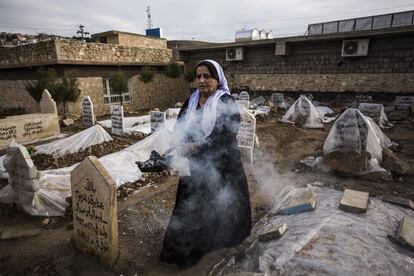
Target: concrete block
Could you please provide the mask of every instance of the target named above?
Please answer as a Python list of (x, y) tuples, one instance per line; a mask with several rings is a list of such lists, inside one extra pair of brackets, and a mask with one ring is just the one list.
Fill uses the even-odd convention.
[(396, 237), (396, 239), (397, 243), (401, 245), (406, 247), (412, 251), (414, 250), (414, 221), (411, 217), (405, 216), (401, 221), (399, 227)]
[(414, 202), (407, 198), (400, 197), (388, 195), (384, 195), (386, 196), (383, 196), (383, 201), (392, 203), (400, 205), (405, 207), (410, 208), (414, 210)]
[(314, 209), (316, 205), (316, 193), (310, 188), (299, 188), (301, 189), (296, 189), (294, 193), (284, 202), (283, 202), (281, 207), (278, 212), (278, 214), (288, 215), (291, 214), (298, 213), (306, 211), (310, 211)]
[(266, 226), (262, 234), (259, 235), (259, 241), (266, 241), (274, 239), (277, 239), (283, 236), (287, 230), (288, 229), (287, 224), (277, 225), (270, 224)]
[(351, 212), (359, 213), (363, 213), (366, 212), (368, 204), (369, 194), (370, 193), (363, 192), (347, 189), (345, 189), (340, 204), (340, 209)]

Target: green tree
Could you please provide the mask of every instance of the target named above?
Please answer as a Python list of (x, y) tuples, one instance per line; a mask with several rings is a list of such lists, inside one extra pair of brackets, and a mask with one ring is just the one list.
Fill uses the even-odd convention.
[(79, 96), (80, 92), (79, 85), (76, 77), (75, 76), (75, 71), (68, 71), (67, 73), (66, 71), (60, 82), (55, 85), (55, 88), (52, 94), (51, 94), (57, 103), (62, 103), (63, 107), (63, 113), (65, 116), (66, 112), (66, 104), (69, 102), (75, 102)]
[(148, 66), (144, 66), (142, 69), (140, 76), (141, 77), (139, 77), (142, 82), (147, 83), (153, 80), (154, 74), (154, 72), (152, 68)]
[(117, 71), (111, 75), (111, 79), (110, 83), (111, 87), (111, 91), (115, 94), (119, 95), (120, 97), (120, 103), (122, 106), (123, 101), (122, 97), (122, 93), (127, 92), (128, 90), (128, 79), (124, 72), (120, 71)]
[(34, 99), (36, 102), (40, 102), (44, 89), (47, 89), (51, 94), (55, 88), (57, 75), (55, 70), (51, 68), (45, 69), (44, 67), (40, 67), (40, 68), (36, 70), (36, 80), (34, 81), (30, 81), (30, 82), (26, 84), (25, 88)]

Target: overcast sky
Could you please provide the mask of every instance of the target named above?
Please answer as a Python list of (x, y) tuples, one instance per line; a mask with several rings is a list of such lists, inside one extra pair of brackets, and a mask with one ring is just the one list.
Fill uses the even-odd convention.
[(260, 30), (272, 30), (274, 37), (282, 37), (304, 34), (308, 24), (343, 19), (403, 11), (414, 10), (414, 0), (274, 0), (207, 0), (203, 1), (185, 0), (144, 0), (0, 0), (0, 32), (17, 32), (27, 34), (34, 34), (43, 32), (65, 36), (75, 36), (78, 24), (83, 24), (90, 34), (113, 30), (123, 31), (144, 34), (147, 27), (147, 17), (146, 8), (150, 5), (153, 27), (163, 27), (164, 37), (170, 40), (179, 39), (192, 39), (215, 42), (229, 42), (234, 41), (235, 32), (245, 27), (248, 29), (256, 27)]

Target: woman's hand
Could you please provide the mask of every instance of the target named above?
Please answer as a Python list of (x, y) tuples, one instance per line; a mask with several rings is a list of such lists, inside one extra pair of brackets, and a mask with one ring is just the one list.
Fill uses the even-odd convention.
[(177, 149), (180, 155), (184, 156), (188, 156), (195, 153), (197, 149), (197, 143), (187, 143), (189, 144), (184, 144), (178, 147)]

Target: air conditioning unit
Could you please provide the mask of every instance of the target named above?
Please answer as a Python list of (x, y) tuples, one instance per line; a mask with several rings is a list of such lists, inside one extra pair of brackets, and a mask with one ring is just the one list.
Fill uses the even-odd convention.
[(244, 48), (240, 47), (235, 47), (237, 48), (227, 48), (226, 51), (226, 61), (240, 61), (244, 59)]
[(343, 40), (342, 49), (342, 56), (344, 57), (359, 56), (367, 56), (368, 53), (369, 39), (356, 39), (354, 40)]

